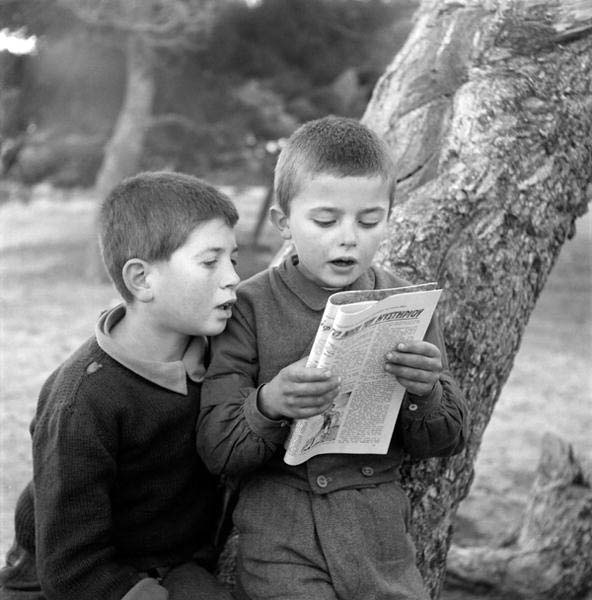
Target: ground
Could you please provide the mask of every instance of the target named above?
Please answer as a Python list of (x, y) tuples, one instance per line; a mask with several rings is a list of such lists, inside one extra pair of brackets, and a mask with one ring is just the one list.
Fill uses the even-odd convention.
[[(99, 311), (117, 299), (109, 284), (89, 282), (85, 277), (93, 219), (92, 204), (85, 192), (73, 190), (65, 194), (40, 185), (24, 201), (6, 201), (0, 207), (0, 423), (0, 557), (8, 550), (13, 534), (13, 509), (18, 494), (30, 476), (30, 449), (28, 428), (40, 386), (53, 368), (90, 334)], [(491, 543), (519, 519), (538, 460), (542, 435), (550, 430), (574, 444), (576, 452), (592, 458), (592, 375), (589, 367), (592, 357), (592, 254), (592, 218), (588, 214), (577, 222), (577, 237), (567, 242), (531, 317), (515, 365), (484, 436), (476, 467), (476, 477), (469, 496), (460, 506), (454, 541), (462, 545)], [(268, 226), (260, 237), (268, 247), (253, 249), (248, 244), (265, 190), (261, 188), (227, 189), (237, 203), (241, 217), (238, 232), (242, 256), (239, 268), (243, 277), (266, 265), (280, 241)], [(447, 588), (443, 596), (447, 600), (476, 598)]]

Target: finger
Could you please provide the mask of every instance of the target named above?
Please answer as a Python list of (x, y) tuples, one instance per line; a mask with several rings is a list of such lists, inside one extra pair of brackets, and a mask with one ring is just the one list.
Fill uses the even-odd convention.
[(439, 357), (441, 353), (438, 347), (431, 343), (421, 340), (411, 340), (397, 344), (395, 350), (402, 353), (408, 353), (422, 355), (428, 357)]
[(391, 364), (401, 365), (428, 371), (441, 371), (442, 367), (440, 356), (434, 357), (428, 357), (418, 354), (395, 352), (388, 352), (385, 358), (387, 362)]
[(294, 418), (307, 418), (311, 416), (325, 412), (332, 404), (332, 399), (324, 397), (322, 398), (304, 398), (306, 399), (299, 398), (289, 403), (289, 411)]
[(284, 372), (290, 381), (297, 383), (320, 382), (330, 380), (333, 376), (331, 372), (327, 369), (321, 369), (302, 366), (295, 363)]
[(397, 379), (403, 378), (409, 381), (423, 383), (432, 383), (436, 381), (438, 377), (437, 372), (433, 371), (419, 369), (388, 363), (385, 365), (385, 369), (397, 377)]
[(336, 395), (339, 391), (340, 385), (340, 381), (337, 377), (324, 381), (307, 382), (295, 381), (286, 381), (282, 386), (282, 391), (283, 395), (295, 398), (308, 398), (306, 397), (317, 398), (327, 394)]
[(424, 396), (430, 393), (434, 386), (426, 383), (420, 383), (400, 377), (396, 378), (402, 386), (410, 393), (419, 396)]
[(319, 397), (328, 394), (336, 395), (339, 391), (340, 385), (340, 378), (332, 378), (326, 381), (304, 382), (292, 383), (291, 391), (294, 396), (303, 397)]
[(332, 390), (322, 395), (314, 396), (291, 396), (287, 401), (291, 409), (306, 408), (316, 408), (323, 407), (328, 408), (339, 393), (337, 390)]

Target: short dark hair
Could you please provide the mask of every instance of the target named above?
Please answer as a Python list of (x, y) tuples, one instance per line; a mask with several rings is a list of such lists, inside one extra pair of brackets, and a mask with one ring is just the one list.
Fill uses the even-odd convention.
[(344, 117), (329, 116), (303, 124), (293, 133), (281, 151), (275, 168), (274, 187), (276, 202), (285, 214), (289, 214), (290, 203), (300, 190), (305, 180), (319, 174), (326, 174), (343, 177), (350, 176), (382, 176), (389, 185), (389, 210), (393, 203), (395, 187), (395, 173), (393, 160), (386, 144), (377, 134), (356, 120)]
[(151, 262), (169, 259), (172, 254), (185, 243), (190, 234), (200, 223), (220, 218), (230, 227), (234, 227), (238, 219), (237, 210), (229, 198), (213, 186), (191, 175), (171, 172), (144, 172), (124, 180), (115, 186), (101, 205), (99, 216), (99, 240), (103, 261), (111, 279), (124, 300), (129, 301), (134, 299), (123, 281), (122, 268), (129, 259), (138, 258)]

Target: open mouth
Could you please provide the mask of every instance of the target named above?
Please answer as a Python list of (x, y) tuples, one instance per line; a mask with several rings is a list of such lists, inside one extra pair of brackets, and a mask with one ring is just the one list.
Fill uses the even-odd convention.
[(230, 310), (235, 303), (235, 301), (229, 301), (227, 302), (226, 302), (217, 306), (216, 308), (220, 309), (225, 311)]
[(340, 258), (329, 262), (332, 262), (330, 263), (338, 267), (350, 267), (356, 264), (356, 262), (354, 259), (346, 258)]

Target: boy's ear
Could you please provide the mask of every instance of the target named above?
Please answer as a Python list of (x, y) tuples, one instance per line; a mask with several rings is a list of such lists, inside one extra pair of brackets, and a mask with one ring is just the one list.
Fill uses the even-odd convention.
[(273, 224), (278, 230), (285, 241), (291, 239), (291, 234), (288, 222), (288, 217), (280, 207), (276, 206), (272, 206), (270, 209), (270, 219)]
[(134, 258), (127, 261), (123, 267), (122, 272), (122, 278), (127, 288), (137, 301), (144, 302), (148, 302), (153, 299), (153, 291), (151, 285), (149, 276), (150, 272), (150, 264), (140, 259)]

